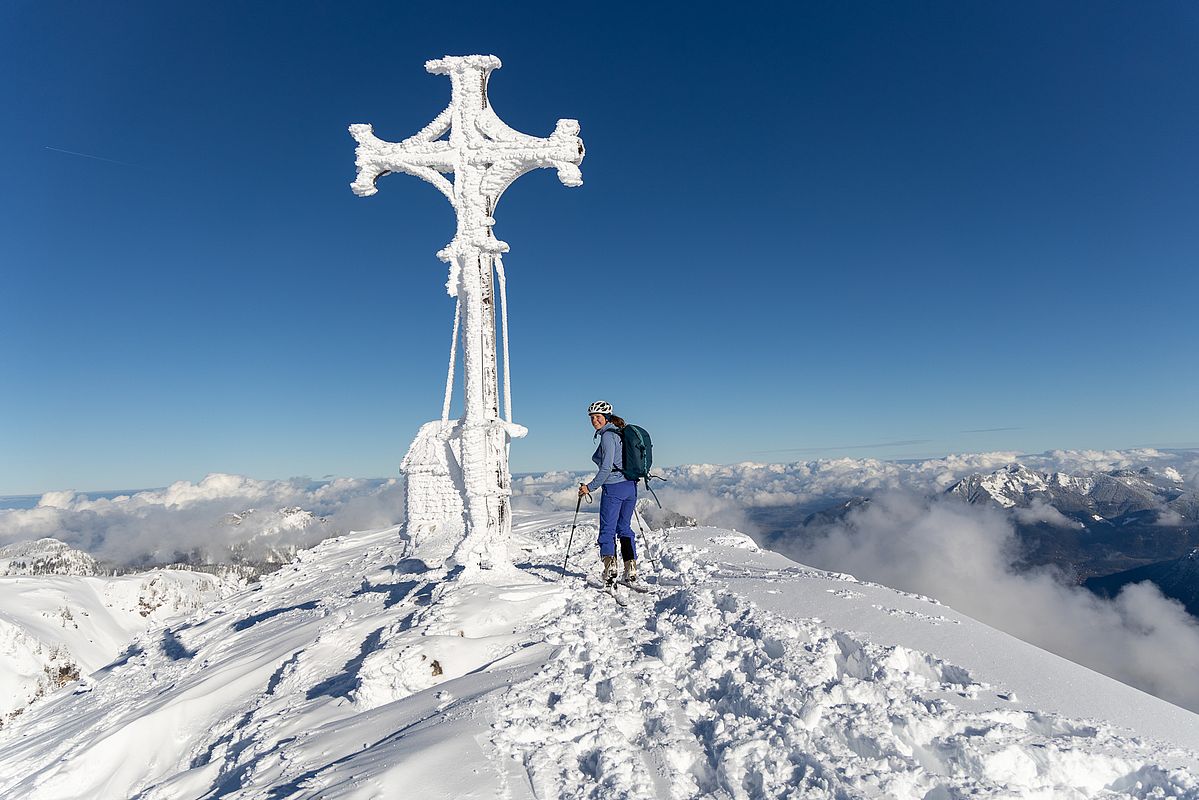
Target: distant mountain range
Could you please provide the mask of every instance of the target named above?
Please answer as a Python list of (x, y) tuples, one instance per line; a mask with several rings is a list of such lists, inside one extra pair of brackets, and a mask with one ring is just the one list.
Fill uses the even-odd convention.
[(1158, 472), (1148, 467), (1136, 471), (1120, 470), (1073, 475), (1037, 472), (1019, 464), (1013, 464), (988, 474), (977, 474), (967, 477), (948, 489), (947, 493), (974, 503), (991, 503), (1003, 508), (1029, 507), (1038, 502), (1050, 505), (1063, 514), (1077, 516), (1080, 523), (1106, 521), (1111, 524), (1124, 524), (1127, 520), (1148, 521), (1172, 526), (1199, 521), (1199, 496), (1185, 488), (1182, 477), (1173, 468)]
[[(1071, 473), (1038, 471), (1016, 462), (1000, 469), (972, 474), (950, 485), (941, 496), (975, 505), (990, 506), (1008, 515), (1024, 548), (1018, 568), (1052, 565), (1097, 591), (1133, 580), (1155, 580), (1166, 594), (1190, 605), (1192, 595), (1199, 598), (1199, 567), (1190, 572), (1181, 569), (1180, 560), (1193, 569), (1199, 565), (1185, 560), (1199, 544), (1199, 495), (1175, 469), (1101, 470)], [(762, 530), (762, 545), (772, 547), (781, 540), (815, 539), (830, 526), (842, 523), (872, 500), (867, 495), (826, 499), (820, 508), (775, 506), (749, 510), (750, 517)], [(1095, 582), (1102, 576), (1111, 576), (1109, 582)]]
[(1146, 467), (1136, 471), (1120, 470), (1074, 474), (1037, 472), (1017, 463), (987, 474), (973, 474), (950, 487), (945, 494), (972, 504), (985, 504), (1008, 511), (1026, 548), (1025, 559), (1028, 565), (1053, 563), (1068, 570), (1080, 580), (1182, 557), (1199, 544), (1199, 494), (1185, 486), (1182, 476), (1170, 468), (1159, 471)]

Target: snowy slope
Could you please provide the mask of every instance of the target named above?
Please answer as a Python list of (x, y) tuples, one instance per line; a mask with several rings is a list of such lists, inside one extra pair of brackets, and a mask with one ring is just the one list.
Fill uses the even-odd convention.
[[(68, 682), (104, 666), (127, 646), (133, 637), (174, 616), (192, 612), (238, 588), (232, 581), (211, 575), (179, 570), (157, 570), (115, 577), (66, 575), (0, 576), (0, 727), (22, 712), (31, 703)], [(83, 562), (59, 557), (75, 553), (86, 558), (86, 554), (45, 547), (46, 539), (28, 546), (15, 556), (19, 563), (28, 555), (51, 553), (61, 567), (74, 568)]]
[(147, 631), (117, 660), (39, 705), (0, 733), (0, 796), (48, 800), (125, 798), (660, 797), (950, 798), (955, 797), (1199, 797), (1199, 717), (1007, 636), (926, 599), (797, 565), (732, 532), (709, 528), (671, 529), (655, 576), (656, 595), (631, 595), (627, 611), (582, 583), (582, 569), (593, 565), (594, 526), (580, 525), (574, 540), (578, 566), (558, 581), (570, 514), (516, 515), (517, 570), (468, 584), (408, 553), (396, 528), (329, 539), (259, 585), (168, 626)]

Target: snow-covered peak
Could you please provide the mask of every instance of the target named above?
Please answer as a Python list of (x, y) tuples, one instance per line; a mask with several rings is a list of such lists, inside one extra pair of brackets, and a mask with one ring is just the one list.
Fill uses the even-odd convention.
[[(990, 501), (1006, 509), (1028, 502), (1034, 494), (1048, 492), (1049, 480), (1044, 474), (1036, 472), (1018, 463), (1013, 463), (986, 475), (978, 474), (962, 480), (949, 489), (949, 493), (960, 495), (971, 503)], [(1058, 474), (1053, 477), (1058, 484), (1069, 480), (1068, 476)]]
[(228, 513), (221, 518), (221, 523), (226, 526), (234, 527), (243, 526), (254, 526), (255, 530), (251, 537), (272, 537), (288, 532), (303, 531), (311, 527), (324, 524), (326, 520), (298, 506), (281, 507), (275, 511), (263, 511), (251, 508), (239, 513)]
[(1199, 505), (1194, 492), (1189, 492), (1175, 480), (1175, 476), (1146, 467), (1139, 470), (1120, 469), (1071, 475), (1062, 472), (1046, 473), (1015, 463), (987, 474), (976, 473), (952, 485), (946, 493), (973, 503), (992, 504), (1006, 509), (1023, 508), (1036, 504), (1051, 505), (1060, 511), (1083, 513), (1097, 521), (1141, 512), (1171, 512), (1187, 519), (1199, 519), (1192, 512)]
[(0, 546), (0, 576), (23, 575), (69, 575), (82, 576), (99, 574), (100, 568), (96, 559), (84, 551), (73, 548), (63, 542), (53, 538), (44, 538), (36, 540), (21, 542)]
[(402, 787), (419, 787), (420, 797), (890, 798), (1009, 797), (1199, 797), (1199, 726), (1194, 715), (1000, 633), (930, 600), (794, 563), (731, 531), (698, 527), (651, 533), (642, 557), (654, 594), (630, 596), (625, 609), (581, 580), (594, 565), (594, 525), (578, 525), (568, 575), (560, 572), (572, 514), (517, 512), (514, 522), (517, 571), (470, 582), (412, 556), (398, 528), (328, 540), (250, 590), (225, 599), (187, 620), (145, 631), (115, 661), (32, 709), (0, 734), (0, 795), (27, 798), (357, 798), (394, 796)]

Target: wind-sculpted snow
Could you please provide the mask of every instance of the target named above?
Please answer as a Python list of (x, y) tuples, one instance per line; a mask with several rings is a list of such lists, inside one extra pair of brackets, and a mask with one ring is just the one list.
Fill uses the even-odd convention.
[(559, 575), (571, 515), (519, 512), (515, 520), (517, 571), (467, 583), (425, 559), (393, 528), (326, 541), (251, 590), (137, 638), (117, 660), (30, 711), (0, 736), (0, 795), (34, 800), (107, 797), (170, 798), (394, 798), (419, 787), (420, 797), (714, 798), (1199, 797), (1199, 728), (1193, 715), (1001, 634), (928, 599), (795, 564), (727, 530), (692, 528), (652, 533), (646, 567), (656, 594), (632, 596), (624, 611), (581, 580), (594, 565), (594, 525), (578, 526), (569, 575)]
[[(172, 617), (193, 612), (244, 585), (232, 579), (180, 570), (157, 570), (113, 577), (66, 575), (0, 576), (0, 727), (32, 704), (61, 686), (84, 676), (112, 660), (136, 635)], [(33, 550), (14, 548), (14, 552), (37, 556), (48, 552), (57, 559), (68, 551), (39, 542)], [(80, 562), (69, 560), (68, 567), (78, 567)]]

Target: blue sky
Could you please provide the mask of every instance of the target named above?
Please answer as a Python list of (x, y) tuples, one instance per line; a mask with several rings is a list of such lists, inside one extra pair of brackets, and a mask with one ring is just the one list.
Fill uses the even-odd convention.
[[(435, 189), (408, 175), (383, 178), (377, 197), (355, 198), (351, 122), (368, 122), (393, 141), (419, 130), (449, 100), (448, 80), (424, 73), (423, 61), (447, 54), (496, 53), (505, 63), (490, 84), (495, 110), (516, 129), (547, 136), (558, 117), (579, 118), (587, 151), (583, 188), (565, 189), (547, 169), (520, 179), (498, 207), (496, 234), (507, 241), (515, 416), (533, 432), (511, 450), (514, 471), (588, 467), (591, 439), (585, 405), (602, 397), (653, 432), (662, 463), (799, 460), (840, 455), (906, 458), (965, 451), (1199, 445), (1196, 301), (1199, 282), (1199, 10), (1192, 3), (829, 3), (696, 5), (444, 4), (425, 11), (406, 4), (7, 2), (0, 11), (0, 157), (5, 187), (0, 196), (0, 493), (152, 486), (220, 470), (260, 477), (392, 474), (420, 422), (438, 417), (453, 308), (435, 252), (453, 236), (453, 212)], [(622, 318), (609, 307), (618, 291), (640, 297), (645, 319)]]

